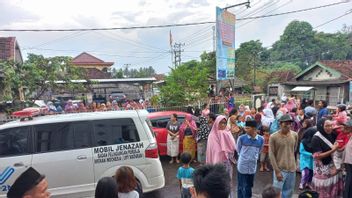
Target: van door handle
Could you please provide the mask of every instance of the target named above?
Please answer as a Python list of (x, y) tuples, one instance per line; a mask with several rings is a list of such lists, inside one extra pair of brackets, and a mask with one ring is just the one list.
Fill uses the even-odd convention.
[(15, 162), (14, 167), (23, 167), (24, 165), (24, 163), (22, 162), (18, 162), (20, 163), (16, 163)]
[(87, 159), (87, 156), (81, 155), (76, 158), (79, 160), (83, 160)]

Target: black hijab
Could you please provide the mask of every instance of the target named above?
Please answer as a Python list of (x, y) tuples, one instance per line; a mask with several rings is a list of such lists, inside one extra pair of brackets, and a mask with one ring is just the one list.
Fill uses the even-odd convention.
[[(322, 140), (318, 136), (314, 136), (312, 139), (312, 149), (313, 153), (316, 152), (321, 152), (323, 153), (328, 151), (331, 150), (330, 146), (329, 146)], [(325, 132), (324, 127), (324, 125), (327, 120), (326, 118), (323, 118), (319, 120), (317, 124), (317, 129), (326, 139), (330, 141), (331, 144), (334, 144), (336, 139), (337, 135), (333, 132), (329, 134)], [(325, 165), (329, 164), (330, 163), (332, 159), (331, 156), (329, 156), (327, 157), (322, 159), (322, 163)]]
[(304, 149), (308, 152), (313, 153), (312, 143), (312, 139), (314, 135), (317, 131), (317, 128), (315, 127), (308, 127), (310, 128), (306, 129), (302, 138), (302, 143), (304, 147)]

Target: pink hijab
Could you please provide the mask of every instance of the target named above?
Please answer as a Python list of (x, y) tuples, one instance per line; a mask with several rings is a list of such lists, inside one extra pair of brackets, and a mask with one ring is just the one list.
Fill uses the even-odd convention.
[(206, 154), (206, 164), (211, 164), (222, 163), (229, 159), (229, 157), (233, 155), (235, 151), (236, 145), (235, 141), (231, 133), (228, 129), (223, 130), (219, 130), (218, 128), (220, 123), (223, 119), (227, 120), (225, 116), (219, 115), (216, 119), (208, 138)]
[(180, 141), (182, 141), (184, 137), (184, 133), (186, 128), (187, 128), (187, 125), (185, 121), (187, 120), (188, 120), (190, 124), (189, 128), (190, 127), (192, 131), (193, 137), (195, 137), (197, 129), (197, 126), (194, 120), (193, 120), (191, 115), (187, 114), (185, 118), (185, 120), (182, 124), (181, 124), (179, 133)]
[(287, 112), (291, 112), (293, 108), (295, 108), (296, 107), (294, 99), (290, 99), (285, 106), (285, 108), (289, 111)]

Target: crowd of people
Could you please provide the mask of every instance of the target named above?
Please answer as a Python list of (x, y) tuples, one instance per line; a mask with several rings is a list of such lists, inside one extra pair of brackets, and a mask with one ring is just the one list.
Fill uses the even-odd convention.
[[(229, 184), (232, 184), (234, 167), (237, 171), (237, 197), (242, 198), (252, 197), (252, 189), (257, 168), (260, 163), (259, 172), (272, 171), (273, 175), (272, 186), (280, 191), (283, 198), (292, 197), (295, 190), (296, 176), (297, 171), (301, 174), (299, 189), (302, 193), (317, 195), (322, 198), (341, 197), (352, 198), (351, 184), (352, 144), (352, 122), (346, 105), (338, 104), (336, 112), (329, 112), (326, 101), (320, 100), (316, 108), (313, 101), (305, 99), (301, 100), (292, 97), (278, 103), (275, 99), (262, 105), (259, 109), (251, 109), (247, 106), (241, 105), (236, 108), (234, 104), (228, 105), (221, 114), (214, 114), (208, 105), (204, 105), (199, 121), (199, 128), (190, 117), (182, 123), (177, 123), (177, 115), (172, 115), (171, 122), (167, 125), (168, 133), (167, 144), (168, 154), (171, 158), (170, 163), (179, 162), (180, 151), (191, 154), (190, 162), (197, 160), (202, 165), (209, 165), (222, 164), (229, 176)], [(190, 197), (186, 189), (189, 184), (183, 185), (182, 174), (178, 173), (176, 177), (180, 179), (182, 197)], [(182, 173), (190, 165), (182, 167)], [(232, 189), (229, 197), (235, 197)], [(189, 178), (189, 172), (186, 173), (184, 178)]]
[[(189, 114), (182, 123), (177, 122), (178, 114), (173, 114), (167, 126), (168, 133), (167, 142), (167, 152), (170, 157), (170, 163), (182, 163), (175, 176), (179, 180), (181, 197), (186, 198), (222, 198), (235, 197), (232, 185), (234, 179), (237, 179), (237, 198), (252, 198), (252, 190), (257, 169), (261, 172), (268, 171), (273, 173), (272, 184), (263, 189), (262, 198), (292, 198), (295, 190), (296, 173), (300, 171), (301, 177), (299, 188), (302, 192), (298, 197), (345, 198), (352, 198), (351, 186), (352, 182), (352, 121), (346, 105), (339, 104), (335, 113), (329, 113), (326, 101), (320, 100), (316, 109), (312, 100), (302, 100), (292, 97), (279, 102), (274, 99), (257, 109), (242, 105), (236, 107), (234, 103), (227, 105), (222, 114), (216, 114), (205, 104), (199, 119), (199, 126)], [(127, 167), (121, 167), (116, 172), (115, 178), (103, 178), (98, 183), (96, 191), (96, 197), (113, 197), (133, 198), (142, 196), (141, 190), (134, 178), (133, 171)], [(41, 175), (29, 169), (36, 178), (35, 180), (44, 193), (47, 183)], [(15, 191), (17, 185), (25, 185), (17, 180), (9, 192), (8, 197)], [(195, 168), (190, 165), (197, 160), (201, 164)], [(233, 178), (233, 171), (237, 171), (237, 178)], [(26, 189), (33, 193), (33, 189)], [(23, 190), (18, 192), (27, 193)], [(26, 177), (30, 176), (25, 172)]]

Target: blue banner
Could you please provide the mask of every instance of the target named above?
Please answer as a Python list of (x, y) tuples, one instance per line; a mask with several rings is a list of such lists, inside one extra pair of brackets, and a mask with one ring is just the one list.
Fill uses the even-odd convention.
[(217, 80), (221, 80), (232, 79), (235, 77), (235, 25), (236, 19), (235, 15), (225, 10), (218, 7), (216, 9), (216, 68), (216, 72)]

